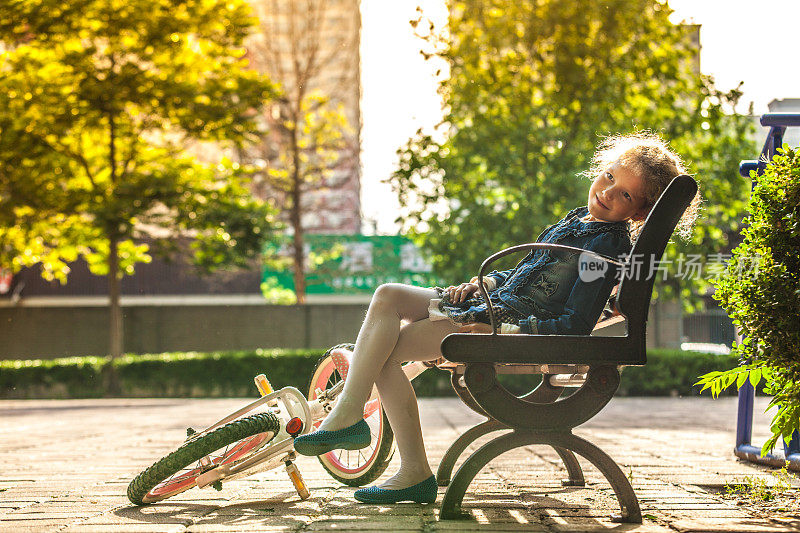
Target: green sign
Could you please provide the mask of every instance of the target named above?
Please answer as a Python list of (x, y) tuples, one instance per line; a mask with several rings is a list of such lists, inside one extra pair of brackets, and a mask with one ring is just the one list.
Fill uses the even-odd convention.
[[(304, 236), (306, 243), (306, 281), (308, 294), (351, 294), (372, 293), (380, 284), (394, 282), (420, 286), (434, 286), (442, 283), (432, 274), (430, 265), (422, 256), (418, 248), (407, 238), (398, 236), (331, 235), (309, 234)], [(290, 268), (274, 269), (266, 268), (262, 281), (288, 289), (294, 289), (293, 275)], [(279, 255), (286, 255), (288, 249), (284, 246)]]

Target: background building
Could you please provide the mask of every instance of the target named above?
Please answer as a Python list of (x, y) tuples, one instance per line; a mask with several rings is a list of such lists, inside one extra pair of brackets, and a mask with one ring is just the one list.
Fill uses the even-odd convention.
[[(800, 113), (800, 98), (785, 98), (781, 99), (774, 99), (768, 103), (769, 112)], [(787, 128), (784, 138), (784, 142), (794, 149), (800, 146), (800, 127)], [(762, 144), (765, 139), (769, 129), (758, 126), (760, 130), (764, 129), (760, 138)]]
[[(310, 233), (356, 234), (361, 228), (360, 189), (360, 137), (361, 125), (360, 40), (361, 18), (359, 0), (251, 0), (260, 20), (260, 31), (248, 41), (248, 57), (253, 65), (281, 86), (284, 96), (273, 104), (265, 117), (272, 133), (264, 142), (248, 150), (244, 158), (268, 168), (281, 167), (281, 157), (285, 157), (290, 144), (281, 125), (312, 97), (330, 100), (324, 105), (328, 111), (340, 108), (347, 124), (343, 129), (344, 145), (326, 173), (304, 189), (301, 203), (303, 231)], [(257, 193), (283, 199), (284, 192), (271, 186), (266, 178)]]

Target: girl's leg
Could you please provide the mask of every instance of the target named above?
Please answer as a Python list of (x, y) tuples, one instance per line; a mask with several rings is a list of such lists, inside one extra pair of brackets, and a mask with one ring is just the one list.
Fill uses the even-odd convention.
[(402, 321), (415, 322), (427, 317), (430, 300), (438, 295), (435, 290), (399, 284), (384, 284), (379, 287), (374, 294), (365, 319), (357, 338), (351, 363), (343, 391), (331, 413), (324, 420), (319, 429), (333, 431), (351, 426), (363, 417), (363, 407), (370, 395), (379, 373), (397, 344)]
[(431, 322), (428, 318), (403, 327), (396, 345), (376, 381), (382, 404), (393, 430), (401, 460), (400, 470), (380, 487), (386, 489), (400, 489), (412, 486), (432, 476), (422, 437), (417, 401), (412, 385), (402, 369), (402, 363), (407, 361), (436, 359), (441, 356), (440, 345), (443, 338), (459, 329), (447, 320)]

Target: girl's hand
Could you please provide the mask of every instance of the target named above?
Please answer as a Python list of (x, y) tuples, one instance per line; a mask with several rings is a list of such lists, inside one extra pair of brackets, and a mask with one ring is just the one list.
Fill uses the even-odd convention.
[(458, 286), (451, 286), (446, 288), (450, 302), (455, 303), (460, 303), (465, 301), (471, 297), (475, 292), (479, 291), (478, 285), (474, 283), (463, 283)]
[(459, 328), (459, 332), (464, 333), (492, 333), (492, 327), (490, 324), (480, 323), (468, 323), (463, 325)]

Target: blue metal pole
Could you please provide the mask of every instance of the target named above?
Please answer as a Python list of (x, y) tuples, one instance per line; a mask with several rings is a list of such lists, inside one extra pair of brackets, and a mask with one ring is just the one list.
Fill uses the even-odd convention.
[(755, 391), (749, 380), (738, 390), (738, 408), (737, 421), (736, 444), (737, 449), (743, 445), (750, 445), (752, 436), (753, 410)]
[[(788, 443), (785, 439), (784, 442), (784, 453), (787, 460), (796, 460), (800, 459), (800, 438), (800, 434), (796, 430), (792, 435), (791, 439)], [(796, 456), (793, 459), (792, 456)]]

